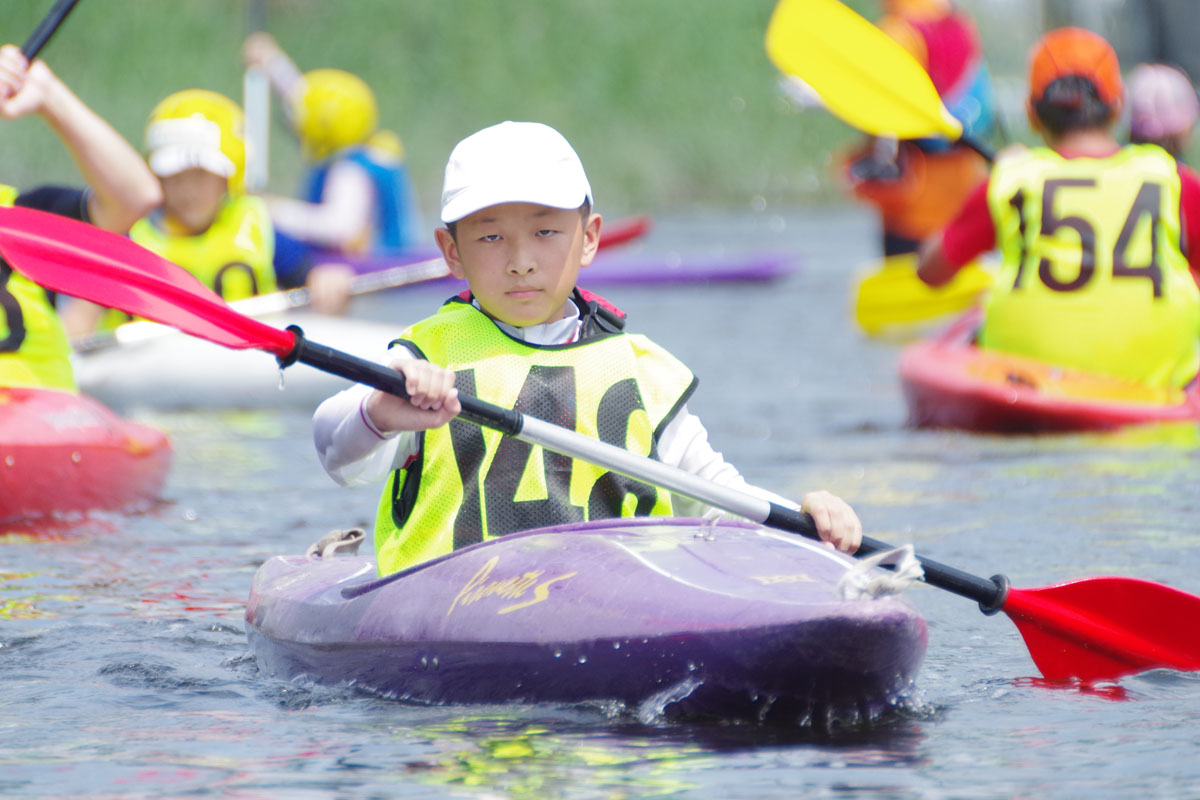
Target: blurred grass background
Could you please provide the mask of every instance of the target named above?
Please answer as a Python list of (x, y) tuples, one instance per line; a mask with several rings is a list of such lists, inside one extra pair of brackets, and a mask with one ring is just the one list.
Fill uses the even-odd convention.
[[(695, 207), (758, 211), (845, 202), (829, 175), (830, 152), (858, 135), (822, 110), (798, 110), (778, 89), (778, 75), (765, 56), (762, 43), (773, 0), (267, 0), (267, 26), (302, 69), (335, 66), (363, 75), (378, 94), (383, 122), (403, 138), (422, 207), (428, 216), (436, 207), (445, 159), (454, 143), (476, 129), (506, 119), (539, 120), (559, 128), (580, 151), (601, 208), (607, 215), (683, 211)], [(240, 47), (247, 29), (249, 0), (83, 0), (41, 55), (81, 97), (138, 146), (146, 116), (157, 100), (178, 89), (202, 86), (241, 99)], [(1016, 92), (1018, 107), (1009, 131), (1024, 134), (1018, 99), (1025, 50), (1042, 25), (1040, 0), (973, 0), (964, 4), (976, 14), (1003, 99)], [(59, 143), (38, 118), (3, 123), (0, 135), (3, 180), (22, 188), (49, 181), (79, 183), (79, 176)], [(301, 173), (300, 149), (283, 122), (277, 101), (273, 103), (270, 190), (292, 194)], [(51, 0), (4, 0), (4, 40), (20, 44), (51, 5)], [(849, 4), (871, 19), (880, 14), (879, 0), (854, 0)]]

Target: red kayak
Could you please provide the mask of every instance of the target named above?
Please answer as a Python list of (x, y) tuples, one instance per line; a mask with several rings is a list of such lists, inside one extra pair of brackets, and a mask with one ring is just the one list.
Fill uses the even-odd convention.
[(977, 432), (1028, 433), (1106, 430), (1136, 424), (1200, 420), (1200, 386), (1195, 380), (1184, 389), (1155, 388), (1107, 376), (1057, 366), (1020, 356), (977, 348), (973, 341), (982, 318), (978, 309), (959, 319), (936, 338), (907, 346), (900, 356), (900, 376), (909, 411), (908, 424), (919, 427), (951, 428)]
[(97, 510), (126, 510), (148, 505), (160, 495), (170, 462), (171, 450), (167, 435), (153, 428), (121, 419), (105, 406), (88, 396), (55, 390), (0, 387), (0, 520), (6, 521), (69, 512)]

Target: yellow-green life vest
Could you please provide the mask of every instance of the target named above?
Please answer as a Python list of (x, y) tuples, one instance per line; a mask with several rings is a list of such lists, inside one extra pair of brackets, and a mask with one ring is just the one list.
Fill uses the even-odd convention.
[[(182, 267), (227, 301), (233, 301), (277, 290), (273, 265), (274, 253), (274, 232), (265, 202), (254, 195), (229, 195), (208, 230), (196, 235), (181, 235), (169, 233), (160, 211), (139, 221), (130, 229), (130, 238), (140, 245)], [(130, 316), (114, 311), (106, 316), (100, 327), (109, 328), (129, 320)]]
[(987, 305), (980, 346), (1155, 386), (1181, 387), (1194, 377), (1200, 364), (1200, 295), (1180, 245), (1180, 181), (1177, 164), (1164, 150), (1152, 145), (1128, 146), (1107, 158), (1065, 158), (1044, 147), (998, 163), (988, 184), (988, 202), (1003, 260)]
[[(622, 516), (671, 515), (670, 493), (455, 418), (446, 426), (423, 432), (420, 454), (390, 477), (380, 502), (374, 529), (379, 574), (387, 574), (486, 539), (545, 525)], [(456, 371), (458, 390), (654, 458), (658, 437), (692, 392), (697, 381), (685, 365), (643, 336), (623, 333), (604, 334), (579, 343), (550, 346), (530, 345), (508, 336), (472, 304), (451, 300), (436, 314), (405, 331), (398, 343), (435, 363)]]
[[(76, 388), (70, 357), (70, 346), (64, 329), (47, 292), (5, 264), (0, 264), (0, 386), (43, 388), (74, 392)], [(11, 186), (0, 186), (0, 206), (7, 207), (14, 205), (18, 192)]]

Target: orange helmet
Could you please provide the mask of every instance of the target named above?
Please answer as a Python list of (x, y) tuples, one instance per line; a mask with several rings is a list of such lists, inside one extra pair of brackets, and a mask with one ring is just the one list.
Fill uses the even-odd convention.
[(1048, 32), (1032, 48), (1029, 62), (1030, 104), (1034, 105), (1041, 100), (1047, 86), (1057, 79), (1069, 76), (1077, 76), (1089, 80), (1094, 86), (1101, 101), (1112, 109), (1119, 109), (1123, 95), (1123, 90), (1118, 59), (1114, 50), (1104, 38), (1088, 30), (1072, 27), (1065, 27)]

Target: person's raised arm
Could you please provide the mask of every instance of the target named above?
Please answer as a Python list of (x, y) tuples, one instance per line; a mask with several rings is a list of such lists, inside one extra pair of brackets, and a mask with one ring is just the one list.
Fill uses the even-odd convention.
[(941, 233), (924, 242), (919, 251), (917, 275), (925, 284), (934, 287), (943, 286), (953, 278), (959, 268), (955, 265), (950, 263), (946, 257), (942, 241)]
[(261, 68), (266, 72), (273, 87), (280, 96), (289, 101), (302, 80), (303, 75), (297, 66), (269, 33), (256, 32), (248, 36), (243, 45), (243, 61), (248, 66)]
[(994, 248), (996, 243), (995, 227), (988, 204), (987, 189), (988, 184), (985, 180), (972, 192), (957, 215), (943, 230), (924, 242), (919, 251), (917, 275), (926, 284), (935, 287), (948, 283), (961, 268), (977, 257)]
[(88, 213), (92, 224), (122, 234), (135, 222), (161, 203), (161, 187), (140, 154), (110, 125), (85, 104), (40, 60), (28, 63), (18, 47), (7, 44), (0, 49), (0, 117), (14, 119), (32, 113), (38, 114), (62, 140), (89, 186)]

